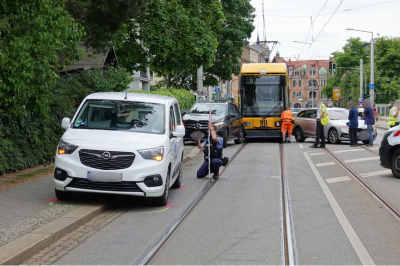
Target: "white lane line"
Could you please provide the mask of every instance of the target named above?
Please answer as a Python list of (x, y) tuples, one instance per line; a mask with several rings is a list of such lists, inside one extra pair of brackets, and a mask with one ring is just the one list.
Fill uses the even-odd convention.
[(325, 153), (323, 152), (319, 152), (321, 153), (312, 153), (308, 154), (311, 156), (318, 155), (325, 155)]
[(344, 164), (345, 163), (360, 162), (374, 160), (378, 160), (381, 158), (379, 157), (368, 157), (364, 158), (360, 158), (348, 160), (344, 160)]
[(356, 233), (345, 215), (336, 200), (332, 193), (312, 161), (308, 154), (304, 151), (304, 155), (308, 163), (321, 187), (333, 210), (342, 227), (354, 249), (360, 260), (363, 265), (375, 265), (374, 261), (373, 261), (368, 252)]
[(351, 177), (345, 176), (341, 177), (339, 177), (326, 179), (324, 180), (328, 183), (334, 183), (339, 182), (352, 180), (349, 178)]
[(335, 153), (339, 153), (352, 152), (361, 151), (365, 151), (365, 149), (350, 149), (348, 150), (337, 150), (332, 152)]
[(333, 162), (328, 162), (324, 163), (317, 163), (316, 166), (319, 167), (324, 166), (335, 165), (335, 163)]
[(304, 148), (302, 144), (299, 144), (300, 149), (301, 148)]
[(380, 147), (375, 147), (373, 148), (369, 148), (367, 149), (374, 150), (378, 150), (379, 148)]
[(392, 173), (390, 169), (386, 169), (388, 170), (384, 170), (372, 172), (359, 174), (361, 177), (365, 177), (376, 176), (383, 174), (390, 174)]

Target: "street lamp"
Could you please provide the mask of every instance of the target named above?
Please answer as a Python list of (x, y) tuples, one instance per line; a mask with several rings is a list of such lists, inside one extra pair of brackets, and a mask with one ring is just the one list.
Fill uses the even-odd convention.
[[(358, 30), (350, 28), (348, 28), (345, 30), (352, 31), (357, 31), (371, 33), (372, 36), (371, 41), (371, 79), (370, 84), (374, 84), (374, 43), (373, 32), (370, 31)], [(372, 107), (374, 104), (374, 95), (371, 95)]]

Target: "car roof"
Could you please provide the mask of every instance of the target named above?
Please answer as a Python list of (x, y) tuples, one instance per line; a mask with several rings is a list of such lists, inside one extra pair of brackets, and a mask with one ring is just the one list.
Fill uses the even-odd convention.
[(169, 102), (170, 101), (175, 99), (175, 98), (167, 96), (154, 94), (140, 93), (124, 92), (101, 92), (97, 93), (91, 94), (86, 97), (86, 99), (105, 100), (120, 100), (124, 101), (125, 100), (125, 96), (127, 96), (127, 101), (135, 101), (144, 102), (155, 103), (164, 104)]

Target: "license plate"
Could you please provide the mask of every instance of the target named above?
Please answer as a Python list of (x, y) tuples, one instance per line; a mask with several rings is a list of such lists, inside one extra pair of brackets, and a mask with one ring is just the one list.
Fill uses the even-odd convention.
[(96, 182), (122, 182), (122, 175), (121, 173), (109, 172), (104, 172), (88, 171), (87, 174), (87, 178), (89, 181)]

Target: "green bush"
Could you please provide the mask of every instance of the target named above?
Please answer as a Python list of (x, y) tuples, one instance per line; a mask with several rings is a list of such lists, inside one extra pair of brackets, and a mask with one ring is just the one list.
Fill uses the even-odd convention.
[(187, 90), (171, 88), (167, 90), (161, 89), (153, 91), (134, 91), (137, 92), (142, 93), (146, 93), (162, 95), (173, 97), (177, 99), (182, 110), (189, 110), (191, 106), (195, 103), (195, 96), (188, 91)]
[(83, 72), (72, 76), (65, 79), (61, 79), (51, 93), (46, 94), (46, 101), (48, 101), (50, 110), (48, 115), (35, 113), (30, 110), (26, 110), (23, 116), (16, 118), (10, 118), (4, 111), (0, 110), (0, 174), (12, 172), (42, 164), (46, 164), (54, 161), (57, 145), (64, 131), (61, 127), (61, 122), (63, 117), (72, 117), (76, 109), (84, 98), (89, 94), (102, 91), (122, 91), (126, 89), (131, 80), (128, 73), (123, 69), (108, 68), (103, 75), (99, 71)]

